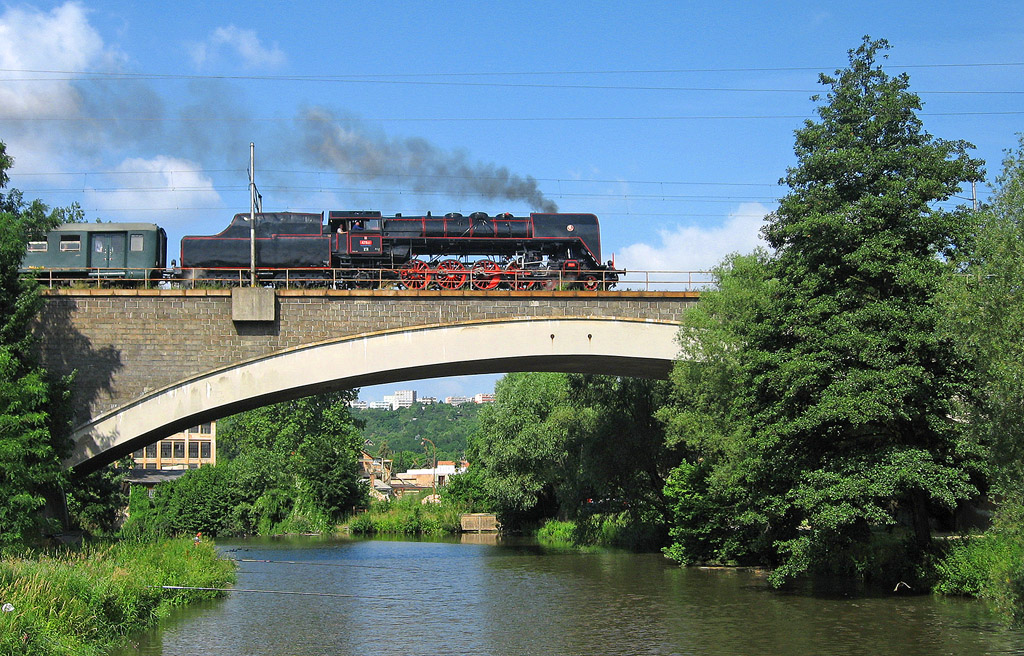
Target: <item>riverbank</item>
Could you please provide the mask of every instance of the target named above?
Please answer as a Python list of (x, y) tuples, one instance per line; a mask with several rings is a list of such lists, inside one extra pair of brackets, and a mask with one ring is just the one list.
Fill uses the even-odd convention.
[(93, 656), (105, 653), (131, 633), (152, 626), (171, 608), (218, 596), (216, 591), (167, 589), (160, 586), (222, 587), (235, 581), (234, 564), (218, 556), (209, 540), (195, 544), (188, 537), (150, 542), (127, 542), (85, 545), (82, 549), (4, 557), (0, 562), (0, 654), (15, 656)]

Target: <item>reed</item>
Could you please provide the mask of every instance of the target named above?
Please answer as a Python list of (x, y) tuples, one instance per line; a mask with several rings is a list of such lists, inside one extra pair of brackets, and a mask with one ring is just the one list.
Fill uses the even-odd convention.
[(77, 550), (66, 550), (50, 553), (28, 553), (3, 557), (0, 565), (0, 654), (43, 656), (57, 655), (94, 656), (102, 654), (133, 632), (152, 626), (170, 608), (217, 596), (218, 592), (197, 590), (164, 590), (161, 586), (223, 587), (234, 580), (234, 564), (217, 555), (211, 543), (206, 540), (195, 545), (191, 539), (169, 539), (150, 543), (134, 542), (91, 544)]

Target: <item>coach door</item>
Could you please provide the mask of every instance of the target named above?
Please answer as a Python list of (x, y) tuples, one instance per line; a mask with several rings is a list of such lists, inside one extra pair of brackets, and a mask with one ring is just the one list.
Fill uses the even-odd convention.
[(101, 233), (92, 235), (91, 267), (107, 269), (114, 268), (123, 268), (126, 262), (125, 233)]

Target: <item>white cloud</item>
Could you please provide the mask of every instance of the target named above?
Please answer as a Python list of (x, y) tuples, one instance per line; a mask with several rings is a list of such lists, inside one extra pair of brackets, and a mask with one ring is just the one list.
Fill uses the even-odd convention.
[(102, 187), (86, 189), (85, 204), (90, 207), (95, 207), (102, 216), (109, 219), (152, 221), (157, 216), (161, 225), (166, 228), (172, 225), (180, 208), (183, 221), (193, 214), (192, 208), (217, 207), (222, 205), (220, 195), (214, 190), (212, 180), (200, 170), (201, 165), (188, 160), (163, 156), (158, 156), (150, 159), (130, 158), (123, 161), (113, 173), (105, 174)]
[(771, 210), (761, 203), (743, 203), (719, 226), (709, 228), (694, 226), (679, 226), (674, 230), (659, 230), (660, 244), (637, 243), (628, 246), (616, 255), (616, 265), (629, 271), (706, 271), (721, 262), (726, 255), (734, 252), (749, 253), (759, 246), (766, 246), (759, 234), (764, 218)]
[(244, 66), (248, 68), (278, 68), (286, 62), (286, 54), (275, 44), (270, 47), (265, 46), (260, 40), (254, 30), (241, 29), (233, 25), (229, 25), (214, 30), (204, 42), (191, 44), (191, 55), (196, 67), (201, 68), (217, 59), (224, 50), (234, 51), (241, 59)]
[(0, 118), (4, 119), (2, 137), (16, 162), (14, 173), (75, 169), (81, 166), (81, 158), (91, 159), (114, 143), (131, 139), (138, 128), (133, 124), (94, 119), (118, 114), (116, 110), (129, 107), (142, 115), (154, 115), (152, 94), (134, 83), (91, 80), (81, 73), (118, 71), (123, 69), (127, 58), (119, 49), (107, 45), (88, 19), (88, 11), (79, 2), (68, 2), (48, 11), (25, 6), (7, 7), (0, 15), (0, 68), (6, 69), (0, 81)]
[(87, 71), (115, 63), (120, 57), (105, 47), (102, 38), (88, 22), (85, 9), (77, 2), (69, 2), (47, 13), (26, 7), (7, 8), (0, 16), (0, 68), (6, 69), (4, 76), (8, 81), (0, 81), (0, 118), (30, 118), (75, 115), (82, 100), (69, 79), (40, 79), (71, 76), (37, 71)]

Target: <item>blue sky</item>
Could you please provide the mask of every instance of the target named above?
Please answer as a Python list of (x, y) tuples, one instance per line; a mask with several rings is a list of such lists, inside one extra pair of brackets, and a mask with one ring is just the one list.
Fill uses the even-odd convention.
[[(813, 113), (818, 74), (842, 67), (864, 33), (891, 41), (887, 70), (908, 72), (923, 101), (924, 126), (937, 137), (972, 141), (992, 177), (1024, 120), (1024, 4), (1017, 2), (651, 2), (525, 3), (498, 2), (214, 3), (34, 2), (0, 4), (0, 137), (15, 160), (10, 184), (54, 206), (80, 202), (89, 219), (154, 221), (166, 227), (175, 246), (183, 235), (217, 233), (237, 211), (248, 211), (248, 144), (255, 141), (257, 181), (267, 210), (378, 209), (386, 213), (530, 211), (511, 189), (529, 187), (564, 211), (595, 212), (602, 220), (605, 256), (630, 269), (695, 270), (711, 266), (729, 252), (752, 250), (762, 218), (782, 192), (776, 183), (792, 163), (793, 130)], [(363, 399), (410, 386), (436, 396), (487, 391), (494, 376), (364, 389)], [(508, 174), (507, 197), (486, 195), (480, 179)]]

